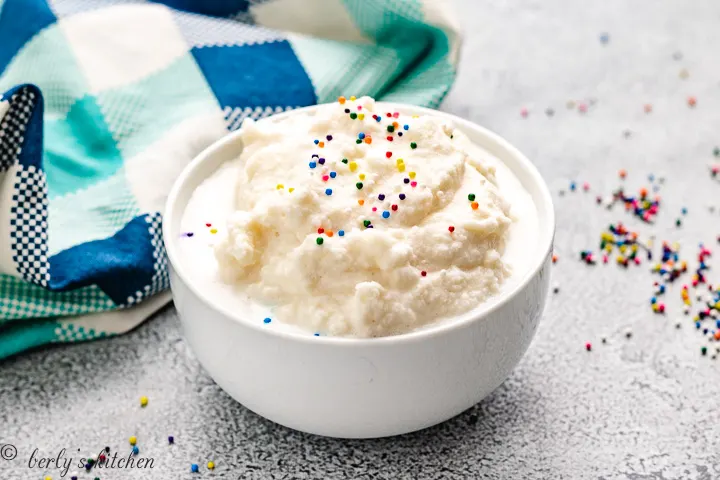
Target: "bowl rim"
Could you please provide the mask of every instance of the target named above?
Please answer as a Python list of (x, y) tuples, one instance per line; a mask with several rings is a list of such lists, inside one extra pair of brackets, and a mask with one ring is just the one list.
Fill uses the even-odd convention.
[[(537, 252), (524, 276), (512, 290), (501, 293), (494, 303), (486, 309), (464, 318), (442, 322), (417, 330), (396, 335), (372, 338), (361, 338), (305, 335), (296, 332), (264, 328), (235, 314), (225, 306), (214, 304), (198, 289), (183, 270), (176, 248), (177, 237), (172, 230), (172, 219), (183, 212), (176, 212), (177, 199), (187, 183), (196, 176), (196, 170), (229, 144), (239, 140), (240, 129), (231, 132), (207, 147), (186, 166), (174, 182), (166, 200), (162, 226), (163, 237), (170, 267), (189, 290), (208, 307), (228, 318), (260, 333), (283, 338), (287, 340), (311, 343), (315, 345), (333, 345), (347, 347), (364, 347), (403, 343), (411, 343), (446, 334), (479, 321), (508, 304), (539, 274), (553, 248), (556, 218), (553, 202), (548, 186), (533, 163), (519, 150), (501, 136), (475, 123), (449, 113), (413, 105), (391, 102), (376, 101), (375, 106), (408, 112), (412, 114), (430, 115), (448, 120), (465, 130), (472, 130), (494, 143), (517, 161), (539, 192), (538, 198), (532, 198), (539, 210), (538, 200), (542, 201), (547, 217), (546, 221), (539, 225), (540, 235)], [(275, 120), (290, 116), (314, 111), (329, 104), (325, 103), (290, 110), (267, 117)]]

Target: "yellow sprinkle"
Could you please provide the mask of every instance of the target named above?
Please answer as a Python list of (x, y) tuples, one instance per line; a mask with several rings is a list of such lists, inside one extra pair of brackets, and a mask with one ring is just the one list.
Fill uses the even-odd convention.
[(215, 228), (211, 228), (213, 229), (210, 229), (210, 233), (213, 234), (215, 234), (219, 231)]
[(358, 113), (358, 119), (360, 120), (364, 120), (365, 116), (364, 113), (360, 113), (359, 115)]
[(351, 96), (350, 99), (351, 101), (355, 101), (356, 99), (356, 97), (355, 96)]
[(365, 180), (366, 176), (365, 174), (360, 174), (359, 177), (360, 180)]
[(408, 173), (410, 174), (408, 174), (411, 179), (414, 179), (416, 176), (416, 172), (412, 171), (410, 172)]
[(397, 167), (399, 172), (404, 172), (405, 170), (405, 165), (403, 164), (398, 164), (398, 166)]
[(207, 465), (208, 469), (212, 470), (216, 467), (215, 466), (214, 462), (210, 461)]
[(52, 480), (52, 477), (51, 476), (47, 476), (46, 475), (45, 480)]
[(277, 184), (276, 189), (279, 190), (284, 188), (284, 185), (282, 184)]
[(398, 158), (400, 159), (397, 159), (396, 164), (399, 165), (404, 164), (404, 160), (402, 158)]
[(419, 116), (417, 115), (413, 115), (412, 118), (419, 118)]
[[(148, 402), (148, 397), (146, 396), (141, 396), (140, 401), (141, 406), (143, 407), (147, 406)], [(216, 233), (212, 231), (217, 229), (213, 229), (212, 228), (211, 233)]]
[(290, 194), (291, 193), (295, 190), (294, 187), (290, 187), (289, 190)]
[(351, 171), (351, 172), (355, 172), (358, 166), (356, 162), (350, 162), (349, 165), (348, 165)]
[(129, 439), (129, 443), (134, 446), (137, 442), (137, 440), (135, 436), (131, 436)]

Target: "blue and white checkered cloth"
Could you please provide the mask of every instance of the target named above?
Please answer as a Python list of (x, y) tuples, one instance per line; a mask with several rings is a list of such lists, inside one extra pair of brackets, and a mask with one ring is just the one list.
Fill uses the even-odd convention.
[(0, 92), (7, 92), (0, 101), (0, 358), (46, 343), (80, 341), (128, 332), (169, 300), (167, 263), (160, 229), (163, 202), (176, 176), (195, 155), (249, 117), (258, 118), (296, 107), (331, 101), (342, 95), (368, 95), (390, 101), (436, 106), (448, 91), (454, 77), (459, 44), (458, 29), (445, 0), (33, 0), (0, 0)]

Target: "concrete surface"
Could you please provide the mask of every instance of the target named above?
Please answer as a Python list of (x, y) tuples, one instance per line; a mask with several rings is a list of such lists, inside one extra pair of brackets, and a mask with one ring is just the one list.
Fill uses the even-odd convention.
[[(11, 443), (19, 449), (16, 461), (0, 461), (0, 479), (61, 478), (57, 470), (29, 469), (27, 463), (34, 447), (48, 457), (65, 447), (73, 458), (108, 445), (126, 455), (129, 435), (137, 435), (141, 456), (154, 458), (154, 469), (103, 470), (80, 478), (124, 479), (243, 478), (386, 478), (709, 479), (720, 478), (720, 361), (699, 354), (701, 344), (715, 349), (680, 312), (677, 288), (667, 295), (668, 315), (654, 315), (649, 307), (653, 281), (646, 265), (624, 271), (613, 265), (588, 267), (577, 260), (579, 250), (597, 247), (599, 230), (618, 219), (662, 239), (681, 241), (688, 258), (693, 260), (697, 242), (713, 243), (720, 232), (720, 210), (708, 211), (712, 201), (720, 208), (720, 184), (710, 179), (707, 168), (714, 145), (720, 143), (720, 69), (716, 60), (720, 45), (720, 4), (715, 0), (607, 0), (603, 2), (568, 0), (519, 0), (508, 2), (482, 0), (457, 4), (466, 35), (461, 74), (443, 109), (471, 119), (505, 136), (534, 160), (555, 193), (558, 214), (557, 249), (560, 259), (552, 274), (561, 291), (552, 298), (535, 341), (519, 367), (499, 389), (473, 409), (440, 426), (404, 437), (369, 441), (342, 441), (313, 437), (285, 429), (256, 416), (226, 396), (201, 369), (183, 341), (174, 309), (168, 308), (132, 333), (115, 339), (36, 351), (0, 363), (0, 444)], [(609, 212), (593, 204), (596, 192), (607, 193), (618, 183), (616, 171), (629, 169), (628, 186), (639, 187), (649, 173), (667, 178), (662, 190), (664, 203), (657, 226), (642, 228), (619, 208)], [(592, 193), (558, 194), (572, 180), (591, 182)], [(589, 103), (586, 115), (565, 107), (569, 99)], [(682, 207), (690, 209), (681, 229), (673, 224)], [(141, 394), (151, 398), (144, 410), (137, 403)], [(689, 109), (685, 98), (697, 96), (697, 107)], [(193, 462), (200, 463), (201, 475), (189, 473)], [(209, 459), (218, 463), (213, 473), (203, 466)], [(598, 40), (602, 31), (610, 34), (606, 46)], [(175, 435), (176, 445), (167, 446), (167, 435)], [(643, 113), (645, 102), (653, 105), (653, 113)], [(678, 78), (683, 67), (690, 73), (687, 79)], [(528, 119), (520, 117), (520, 108), (528, 108)], [(584, 351), (587, 342), (593, 342), (593, 352)]]

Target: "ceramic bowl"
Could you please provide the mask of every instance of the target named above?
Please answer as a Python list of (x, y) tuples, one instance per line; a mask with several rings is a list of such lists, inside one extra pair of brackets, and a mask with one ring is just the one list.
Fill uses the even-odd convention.
[[(169, 195), (165, 211), (163, 232), (171, 267), (171, 283), (173, 296), (187, 340), (203, 367), (223, 390), (253, 412), (287, 427), (319, 435), (349, 438), (383, 437), (411, 432), (443, 422), (478, 403), (505, 380), (527, 350), (539, 323), (548, 292), (555, 218), (550, 193), (539, 173), (527, 158), (506, 141), (488, 130), (455, 116), (414, 106), (378, 102), (378, 108), (410, 114), (431, 114), (449, 119), (474, 142), (505, 163), (516, 176), (535, 202), (539, 219), (538, 238), (527, 238), (527, 248), (533, 249), (531, 266), (516, 287), (494, 299), (476, 313), (403, 335), (372, 339), (354, 339), (304, 335), (267, 328), (205, 298), (185, 268), (177, 246), (182, 215), (194, 189), (224, 162), (239, 156), (243, 147), (238, 131), (228, 135), (204, 151), (181, 173)], [(316, 108), (309, 107), (281, 114), (291, 115)]]

